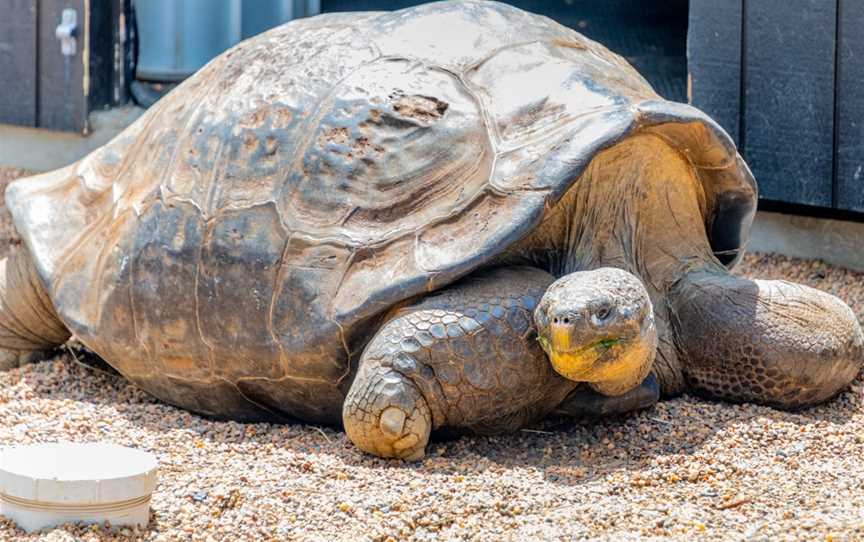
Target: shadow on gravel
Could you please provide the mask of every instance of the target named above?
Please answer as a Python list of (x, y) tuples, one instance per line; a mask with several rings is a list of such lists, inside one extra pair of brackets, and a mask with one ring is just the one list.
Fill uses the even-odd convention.
[(749, 404), (738, 405), (704, 400), (689, 396), (663, 401), (649, 410), (622, 417), (591, 422), (557, 418), (545, 420), (536, 426), (513, 433), (493, 437), (437, 435), (429, 445), (426, 459), (419, 463), (407, 463), (368, 456), (355, 449), (340, 428), (316, 426), (299, 422), (280, 424), (246, 424), (208, 419), (161, 403), (92, 358), (76, 352), (77, 361), (68, 352), (36, 370), (23, 372), (21, 380), (37, 395), (43, 398), (68, 400), (112, 407), (113, 415), (148, 431), (177, 434), (181, 438), (200, 438), (203, 442), (265, 445), (274, 443), (297, 454), (327, 454), (346, 467), (385, 471), (392, 469), (420, 471), (427, 475), (473, 475), (487, 473), (499, 474), (514, 469), (533, 470), (546, 481), (554, 484), (573, 485), (598, 483), (617, 473), (647, 471), (657, 459), (700, 453), (702, 447), (727, 431), (739, 431), (754, 423), (769, 427), (781, 422), (799, 425), (843, 424), (861, 408), (862, 380), (856, 380), (852, 390), (825, 404), (798, 412), (787, 412)]

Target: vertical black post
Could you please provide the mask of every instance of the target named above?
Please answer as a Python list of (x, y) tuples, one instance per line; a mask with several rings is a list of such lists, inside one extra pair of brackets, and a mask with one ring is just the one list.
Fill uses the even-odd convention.
[(836, 101), (835, 112), (836, 133), (835, 148), (835, 205), (838, 209), (864, 212), (864, 35), (860, 32), (864, 25), (864, 13), (858, 0), (838, 0)]
[(742, 129), (743, 149), (760, 186), (760, 196), (766, 199), (824, 207), (832, 206), (834, 117), (834, 64), (836, 25), (836, 2), (821, 0), (752, 0), (745, 3), (744, 48), (744, 81), (743, 110), (746, 121)]
[(742, 42), (743, 0), (690, 0), (687, 44), (688, 66), (688, 95), (690, 103), (703, 110), (720, 124), (740, 146), (740, 127), (742, 76)]
[(0, 16), (0, 78), (3, 82), (0, 94), (0, 123), (5, 123), (28, 126), (36, 126), (36, 97), (37, 93), (36, 76), (37, 56), (36, 29), (37, 6), (33, 0), (5, 0)]

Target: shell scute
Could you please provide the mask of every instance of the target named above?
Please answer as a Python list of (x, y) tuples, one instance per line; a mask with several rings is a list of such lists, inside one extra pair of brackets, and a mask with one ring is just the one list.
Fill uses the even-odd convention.
[(273, 203), (245, 209), (226, 211), (211, 220), (204, 238), (196, 275), (187, 287), (195, 285), (201, 338), (210, 347), (214, 373), (233, 379), (237, 362), (250, 368), (249, 373), (262, 377), (278, 378), (284, 375), (279, 342), (270, 330), (269, 323), (273, 289), (288, 236), (283, 230)]
[[(129, 251), (129, 275), (128, 306), (134, 318), (137, 341), (151, 358), (150, 370), (153, 374), (172, 375), (182, 378), (209, 379), (212, 374), (209, 351), (198, 330), (198, 301), (196, 297), (196, 270), (200, 257), (200, 248), (205, 232), (205, 224), (198, 212), (187, 204), (167, 205), (157, 202), (139, 217), (132, 246)], [(126, 307), (125, 292), (119, 291), (117, 297), (106, 300), (103, 305), (107, 308)], [(103, 271), (103, 280), (112, 280), (118, 284), (123, 284), (123, 270), (118, 276), (107, 269)], [(131, 363), (121, 360), (119, 370), (134, 373), (140, 371)]]
[[(345, 373), (347, 353), (342, 330), (331, 315), (332, 292), (336, 290), (341, 277), (351, 258), (351, 249), (340, 244), (319, 241), (294, 234), (287, 242), (281, 266), (275, 280), (272, 295), (271, 319), (273, 332), (278, 339), (285, 357), (290, 361), (288, 370), (290, 375), (299, 377), (303, 376), (335, 382)], [(314, 325), (303, 325), (303, 322), (314, 322)]]
[(322, 105), (301, 160), (302, 174), (291, 177), (280, 200), (281, 211), (305, 233), (322, 237), (342, 237), (357, 245), (373, 244), (420, 228), (437, 215), (447, 215), (457, 208), (461, 199), (476, 193), (486, 184), (491, 169), (492, 155), (479, 106), (452, 74), (411, 61), (390, 59), (375, 62), (360, 68), (334, 89), (333, 98)]

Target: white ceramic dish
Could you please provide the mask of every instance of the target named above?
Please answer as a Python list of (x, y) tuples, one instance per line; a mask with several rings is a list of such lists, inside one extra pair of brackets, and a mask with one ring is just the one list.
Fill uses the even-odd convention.
[(112, 444), (94, 443), (56, 443), (10, 447), (0, 451), (0, 513), (16, 522), (24, 530), (30, 532), (68, 522), (101, 523), (107, 521), (116, 526), (146, 526), (149, 520), (150, 499), (157, 482), (157, 462), (153, 454)]

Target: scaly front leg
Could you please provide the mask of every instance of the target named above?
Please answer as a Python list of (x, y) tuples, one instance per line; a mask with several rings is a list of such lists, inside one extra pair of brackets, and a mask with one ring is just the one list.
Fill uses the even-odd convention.
[(541, 417), (559, 403), (576, 384), (556, 375), (537, 341), (532, 313), (553, 277), (542, 271), (530, 268), (504, 268), (473, 277), (401, 311), (381, 329), (364, 351), (358, 371), (344, 404), (343, 419), (347, 435), (360, 448), (375, 455), (413, 460), (422, 458), (431, 430), (445, 426), (489, 433), (512, 430)]
[(360, 449), (378, 456), (417, 460), (423, 458), (433, 424), (429, 405), (410, 375), (417, 371), (417, 362), (405, 353), (391, 350), (394, 356), (375, 359), (364, 359), (343, 407), (343, 421), (348, 436)]

